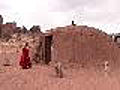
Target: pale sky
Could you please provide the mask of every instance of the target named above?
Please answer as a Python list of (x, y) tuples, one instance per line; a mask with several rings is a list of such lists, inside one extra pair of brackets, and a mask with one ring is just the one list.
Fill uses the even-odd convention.
[(81, 25), (81, 24), (84, 25), (92, 26), (98, 28), (99, 28), (108, 33), (119, 33), (120, 31), (120, 4), (119, 6), (120, 0), (1, 0), (0, 3), (0, 14), (2, 14), (4, 18), (4, 23), (9, 22), (16, 21), (19, 27), (20, 26), (25, 25), (28, 29), (34, 25), (40, 25), (42, 30), (42, 31), (60, 26), (63, 26), (70, 25), (72, 20), (74, 20), (76, 24)]

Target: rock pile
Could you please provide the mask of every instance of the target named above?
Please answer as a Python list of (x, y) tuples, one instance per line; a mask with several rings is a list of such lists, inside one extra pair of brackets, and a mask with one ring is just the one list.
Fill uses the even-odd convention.
[(1, 63), (0, 64), (3, 64), (5, 60), (6, 63), (5, 59), (8, 60), (9, 58), (10, 63), (13, 63), (11, 64), (16, 65), (18, 62), (20, 58), (22, 48), (23, 48), (26, 42), (28, 42), (30, 47), (30, 55), (31, 59), (35, 61), (35, 62), (40, 60), (37, 59), (39, 56), (39, 59), (43, 58), (42, 57), (41, 55), (37, 56), (36, 55), (35, 57), (36, 53), (41, 53), (41, 51), (37, 51), (39, 46), (40, 46), (40, 42), (42, 42), (42, 38), (40, 34), (32, 35), (26, 34), (20, 33), (22, 34), (18, 33), (15, 33), (17, 34), (13, 34), (11, 38), (6, 42), (7, 41), (0, 41), (1, 42), (0, 45), (0, 54), (1, 58), (0, 59)]

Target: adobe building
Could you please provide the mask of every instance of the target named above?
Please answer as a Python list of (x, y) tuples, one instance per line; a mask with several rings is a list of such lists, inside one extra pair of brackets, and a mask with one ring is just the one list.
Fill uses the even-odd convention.
[(14, 34), (16, 31), (16, 23), (12, 22), (7, 22), (6, 24), (2, 24), (1, 27), (2, 38), (10, 38), (12, 34)]
[(109, 61), (112, 67), (116, 67), (120, 65), (117, 63), (120, 63), (119, 60), (120, 52), (115, 44), (112, 40), (110, 36), (98, 29), (92, 28), (94, 27), (80, 26), (65, 26), (67, 27), (62, 27), (56, 28), (47, 34), (43, 35), (44, 36), (43, 47), (43, 59), (46, 63), (47, 64), (52, 60), (56, 60), (60, 61), (64, 63), (73, 63), (85, 65), (86, 67), (93, 66), (98, 67), (96, 66), (102, 65), (105, 61)]
[(119, 43), (120, 43), (120, 34), (119, 33), (115, 35), (113, 35), (111, 36), (114, 42)]

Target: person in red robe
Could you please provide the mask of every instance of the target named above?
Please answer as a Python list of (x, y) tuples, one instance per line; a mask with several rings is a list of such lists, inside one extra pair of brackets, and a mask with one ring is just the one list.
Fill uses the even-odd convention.
[(22, 53), (21, 58), (19, 63), (22, 68), (25, 69), (31, 68), (31, 64), (32, 66), (29, 55), (29, 50), (28, 46), (29, 46), (27, 42), (22, 50)]

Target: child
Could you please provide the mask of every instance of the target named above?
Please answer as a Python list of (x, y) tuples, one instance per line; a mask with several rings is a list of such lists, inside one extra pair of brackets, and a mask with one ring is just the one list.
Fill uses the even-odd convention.
[(58, 77), (63, 78), (63, 74), (62, 65), (60, 62), (56, 61), (55, 62), (55, 70)]

